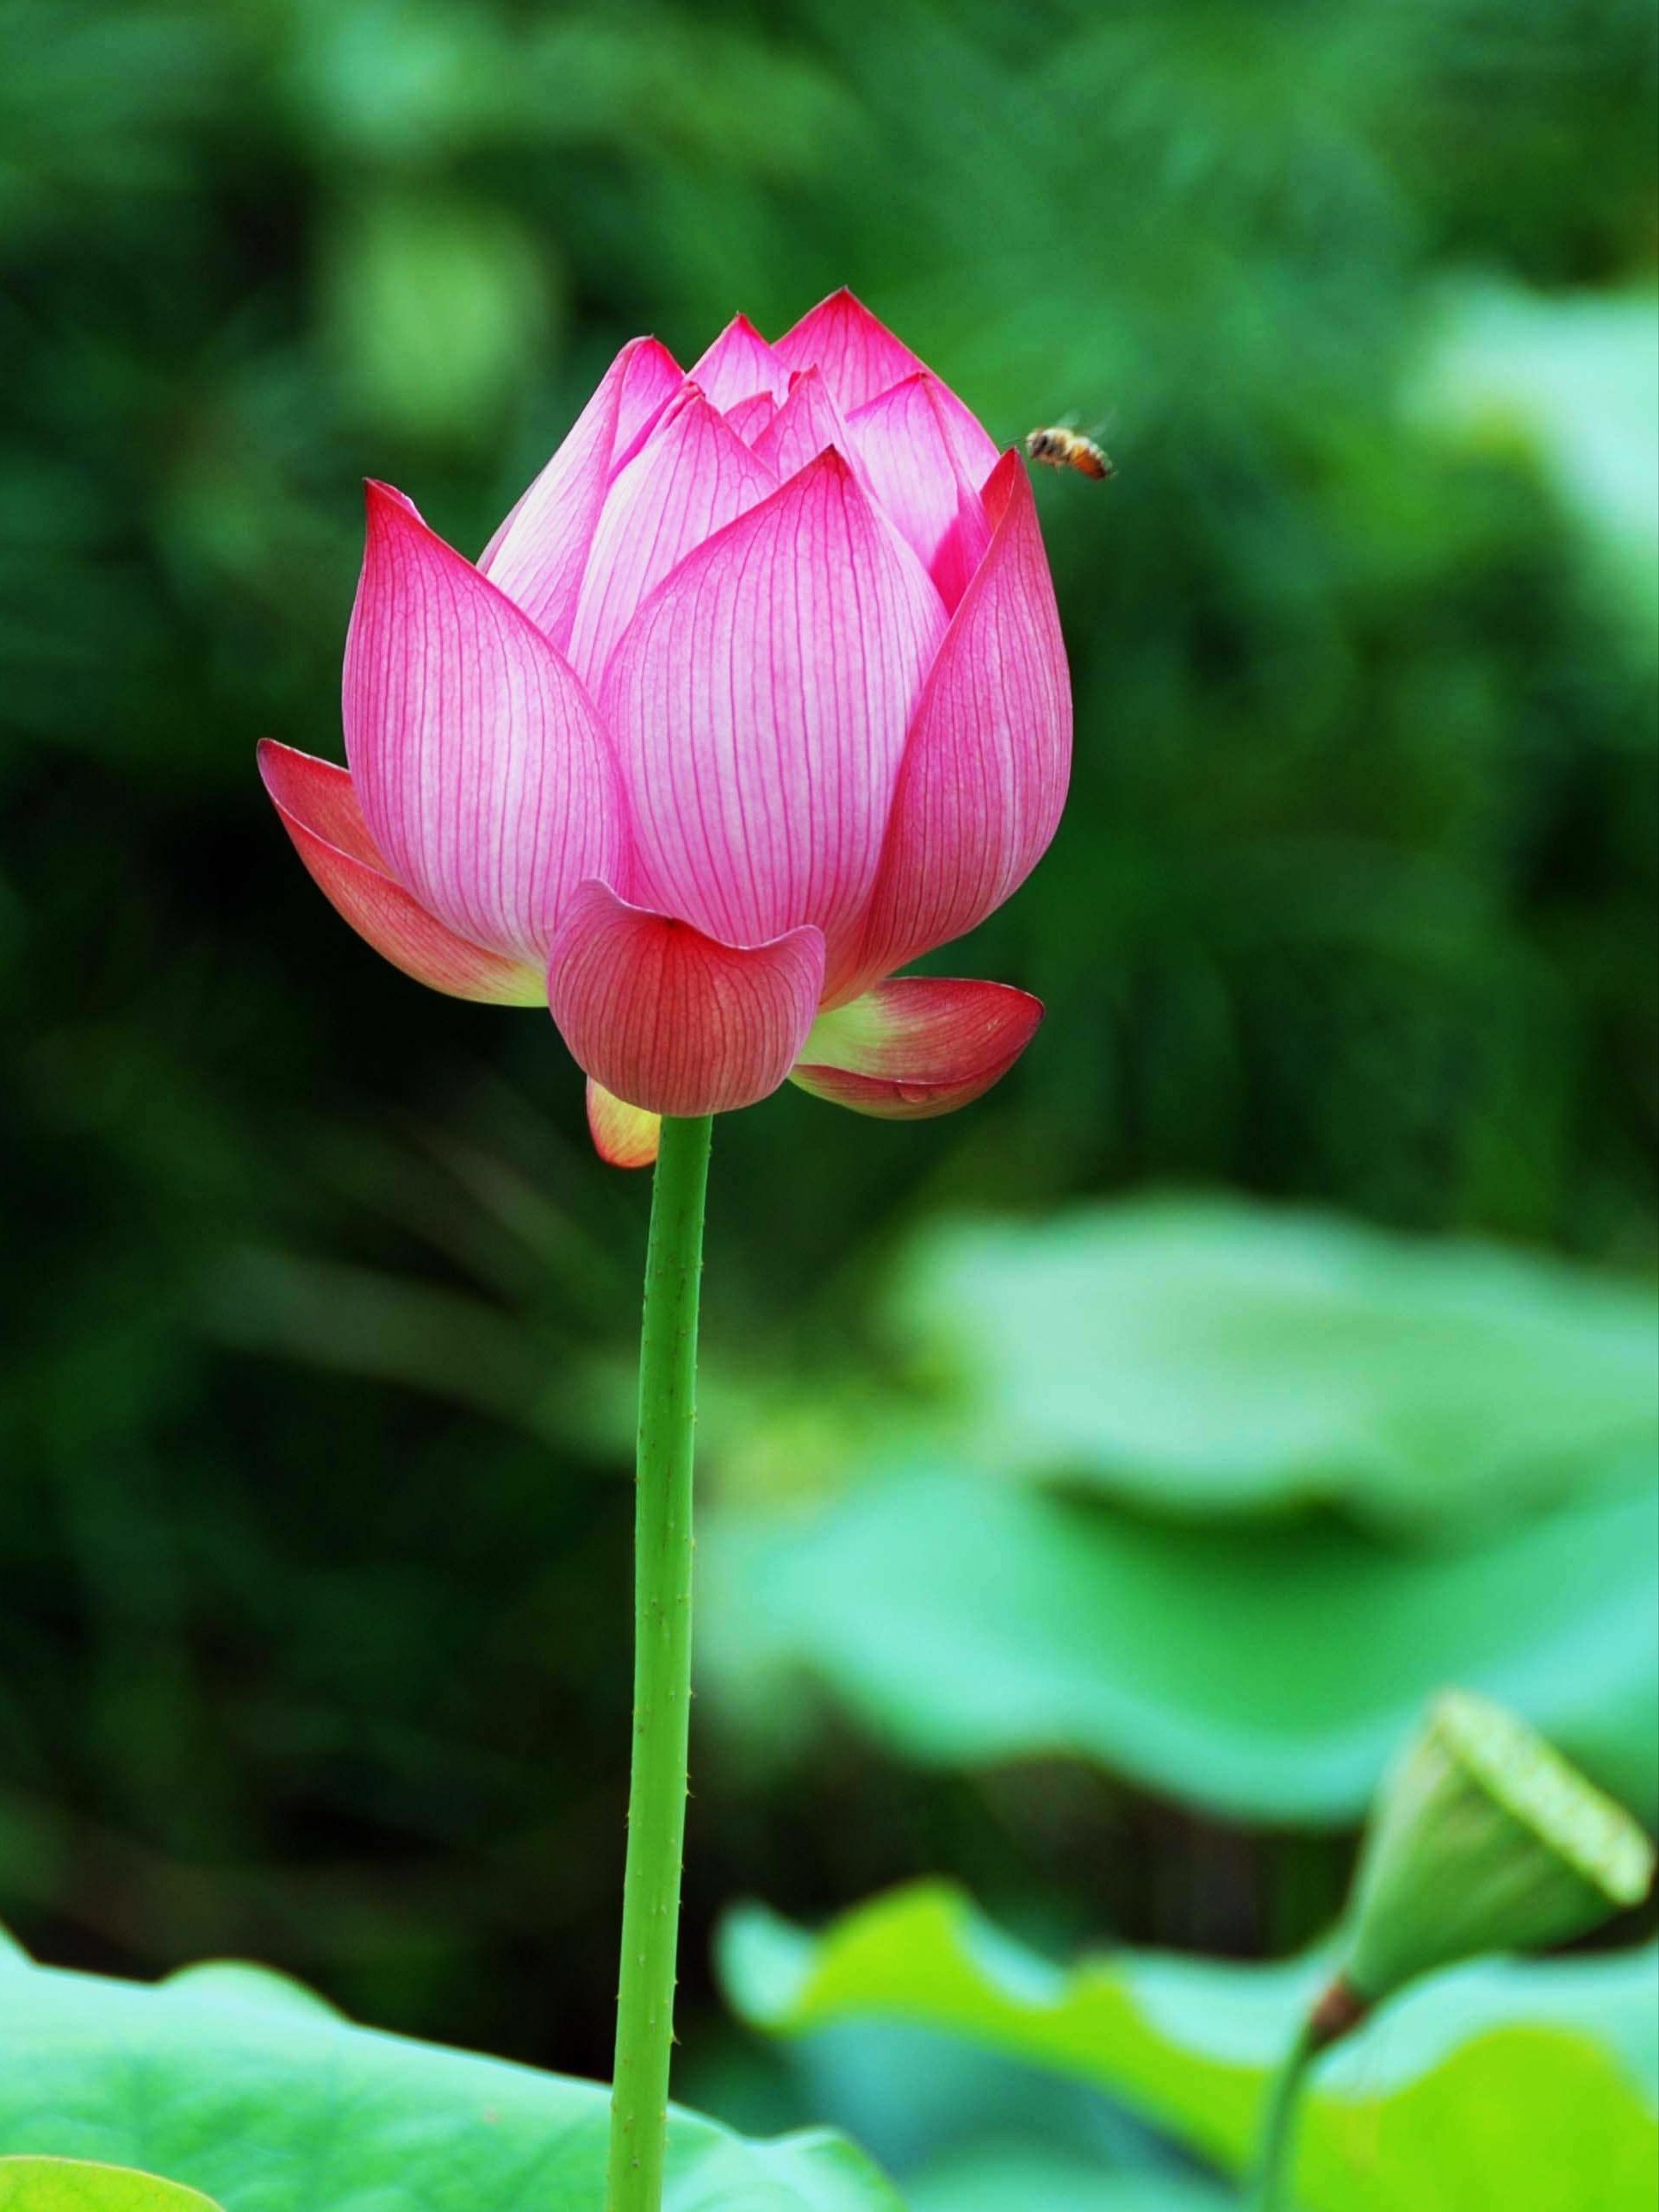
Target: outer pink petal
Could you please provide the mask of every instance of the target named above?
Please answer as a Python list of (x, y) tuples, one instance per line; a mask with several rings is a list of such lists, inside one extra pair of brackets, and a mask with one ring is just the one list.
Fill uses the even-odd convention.
[(777, 405), (769, 394), (759, 393), (725, 411), (726, 419), (734, 431), (753, 449), (777, 415)]
[(897, 382), (923, 369), (925, 364), (845, 288), (818, 304), (776, 343), (774, 351), (792, 370), (819, 366), (838, 405), (848, 414)]
[(1011, 895), (1046, 849), (1060, 817), (1069, 775), (1072, 713), (1065, 649), (1029, 484), (1018, 455), (1008, 454), (985, 488), (994, 532), (984, 559), (959, 606), (929, 676), (908, 743), (855, 978), (830, 979), (830, 996), (839, 1002), (921, 953), (966, 933)]
[(603, 691), (604, 716), (620, 750), (633, 813), (633, 854), (638, 896), (730, 944), (758, 944), (807, 921), (817, 923), (836, 949), (853, 940), (873, 885), (908, 721), (943, 628), (943, 607), (914, 557), (860, 490), (844, 458), (831, 450), (689, 556), (644, 606), (612, 656)]
[(627, 1104), (590, 1078), (587, 1084), (587, 1116), (596, 1151), (607, 1164), (631, 1170), (654, 1164), (659, 1149), (661, 1116)]
[(737, 314), (687, 374), (701, 388), (716, 408), (723, 412), (760, 393), (780, 401), (787, 389), (789, 369), (744, 314)]
[(1045, 1011), (1040, 1001), (1024, 992), (997, 983), (951, 979), (904, 978), (883, 983), (861, 998), (817, 1018), (791, 1079), (805, 1090), (868, 1115), (904, 1120), (930, 1118), (956, 1109), (982, 1095), (1014, 1064), (1035, 1033)]
[(691, 1115), (738, 1109), (767, 1096), (786, 1079), (814, 1017), (823, 972), (822, 935), (810, 924), (748, 948), (721, 942), (686, 923), (630, 904), (600, 881), (581, 884), (561, 925), (548, 971), (549, 1004), (562, 1034), (583, 1071), (620, 1100), (658, 1115)]
[(346, 769), (264, 739), (258, 747), (258, 762), (265, 787), (308, 872), (333, 906), (370, 945), (413, 979), (454, 997), (488, 1003), (531, 1005), (541, 1003), (544, 982), (535, 967), (515, 964), (459, 936), (426, 911), (390, 877), (373, 845)]
[(500, 525), (482, 554), (477, 565), (562, 649), (568, 640), (578, 589), (607, 486), (646, 426), (682, 384), (681, 374), (670, 354), (654, 339), (642, 338), (624, 347), (566, 438)]
[(997, 463), (997, 450), (967, 410), (930, 373), (905, 379), (857, 411), (848, 426), (854, 449), (879, 500), (928, 569), (948, 608), (956, 606), (989, 542), (991, 525), (979, 490)]
[(617, 865), (623, 815), (614, 764), (593, 705), (567, 662), (513, 603), (426, 526), (409, 503), (383, 486), (370, 485), (368, 544), (345, 657), (344, 708), (347, 753), (369, 830), (388, 868), (415, 899), (453, 930), (511, 959), (544, 960), (562, 902), (579, 880)]
[(688, 384), (618, 477), (605, 503), (579, 598), (569, 650), (572, 665), (595, 691), (614, 645), (645, 596), (697, 545), (772, 493), (777, 484), (774, 471), (756, 457), (700, 391)]
[(772, 466), (780, 482), (792, 476), (831, 446), (856, 464), (856, 453), (845, 421), (819, 371), (813, 368), (793, 376), (788, 397), (776, 413), (771, 426), (755, 440), (755, 454)]
[(257, 749), (258, 765), (267, 793), (284, 816), (343, 854), (386, 875), (390, 873), (370, 832), (349, 769), (269, 739), (261, 739)]

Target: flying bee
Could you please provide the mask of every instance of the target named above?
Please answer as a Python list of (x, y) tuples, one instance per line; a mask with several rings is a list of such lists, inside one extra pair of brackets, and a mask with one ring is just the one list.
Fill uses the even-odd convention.
[(1115, 474), (1114, 463), (1097, 443), (1078, 431), (1062, 425), (1032, 429), (1024, 438), (1024, 450), (1031, 461), (1058, 469), (1070, 469), (1091, 479), (1105, 480)]

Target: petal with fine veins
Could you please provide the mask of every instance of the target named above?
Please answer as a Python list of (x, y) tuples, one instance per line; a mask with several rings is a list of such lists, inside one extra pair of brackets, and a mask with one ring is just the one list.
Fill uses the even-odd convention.
[(854, 463), (857, 458), (846, 423), (818, 370), (811, 369), (792, 377), (789, 394), (768, 427), (754, 441), (756, 456), (772, 466), (779, 481), (787, 480), (832, 445)]
[(921, 370), (925, 364), (844, 288), (818, 304), (776, 343), (774, 350), (791, 370), (820, 367), (830, 389), (842, 411), (848, 414), (901, 379)]
[(739, 1109), (768, 1095), (786, 1079), (812, 1022), (823, 974), (823, 936), (809, 924), (749, 948), (722, 942), (682, 921), (631, 904), (599, 881), (581, 884), (562, 921), (548, 969), (548, 999), (554, 1019), (579, 1066), (606, 1090), (637, 1108), (661, 1115), (691, 1115)]
[(410, 503), (384, 486), (370, 485), (365, 558), (347, 643), (343, 699), (347, 755), (368, 829), (388, 869), (415, 899), (453, 930), (511, 959), (543, 962), (562, 900), (578, 881), (617, 865), (623, 817), (614, 763), (591, 700), (567, 662), (516, 605), (426, 526)]
[(725, 411), (725, 419), (735, 432), (753, 449), (777, 415), (777, 406), (768, 394), (761, 393), (740, 402)]
[(681, 375), (671, 355), (654, 339), (637, 339), (624, 347), (565, 439), (502, 523), (481, 556), (477, 566), (563, 649), (568, 639), (579, 587), (607, 486), (647, 426), (681, 386)]
[(533, 1006), (543, 1000), (544, 982), (537, 968), (506, 960), (444, 928), (393, 879), (377, 852), (362, 816), (347, 769), (264, 739), (258, 748), (261, 776), (283, 823), (312, 878), (343, 918), (376, 950), (412, 979), (450, 996), (485, 1003)]
[(832, 963), (854, 936), (874, 879), (906, 726), (944, 625), (943, 608), (918, 562), (858, 488), (847, 461), (831, 450), (691, 555), (644, 605), (611, 657), (601, 706), (619, 751), (631, 806), (637, 895), (729, 944), (758, 944), (809, 920), (824, 930)]
[(998, 465), (985, 489), (993, 537), (957, 609), (930, 673), (909, 738), (854, 980), (833, 986), (837, 1001), (918, 954), (964, 934), (1010, 897), (1046, 849), (1061, 815), (1070, 767), (1072, 712), (1064, 644), (1028, 481), (1018, 456), (1010, 452)]
[(759, 393), (780, 401), (787, 388), (789, 370), (746, 316), (739, 313), (687, 372), (688, 379), (699, 386), (716, 408), (723, 412)]
[(629, 1170), (649, 1165), (656, 1161), (659, 1147), (661, 1115), (626, 1104), (590, 1078), (586, 1090), (587, 1118), (595, 1149), (607, 1164)]
[(925, 373), (904, 380), (855, 412), (848, 426), (854, 450), (878, 499), (927, 567), (948, 610), (956, 606), (989, 542), (991, 526), (979, 491), (998, 460), (996, 449), (967, 410), (933, 376)]
[(688, 385), (616, 480), (605, 502), (580, 594), (569, 650), (573, 667), (595, 693), (613, 646), (644, 598), (695, 547), (774, 490), (777, 476), (748, 446), (699, 390)]
[(808, 1092), (869, 1115), (903, 1120), (932, 1118), (977, 1099), (1006, 1072), (1030, 1041), (1044, 1014), (1041, 1001), (1011, 986), (980, 980), (906, 977), (885, 982), (856, 1000), (817, 1017), (790, 1079)]

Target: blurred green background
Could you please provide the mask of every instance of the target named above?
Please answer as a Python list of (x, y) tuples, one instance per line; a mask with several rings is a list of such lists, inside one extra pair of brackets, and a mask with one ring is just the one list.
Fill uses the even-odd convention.
[(1251, 1958), (1287, 1954), (1329, 1918), (1368, 1789), (1425, 1687), (1457, 1674), (1510, 1695), (1651, 1818), (1654, 1153), (1658, 1119), (1655, 18), (1643, 0), (1231, 0), (513, 6), (469, 0), (226, 0), (192, 6), (0, 0), (0, 307), (10, 398), (0, 440), (6, 839), (0, 954), (13, 1045), (1, 1107), (14, 1308), (0, 1414), (0, 1913), (39, 1956), (143, 1976), (210, 1951), (269, 1958), (370, 2020), (577, 2072), (607, 2070), (628, 1729), (629, 1389), (648, 1188), (591, 1158), (575, 1075), (547, 1022), (422, 994), (351, 939), (303, 877), (255, 781), (258, 735), (339, 756), (338, 674), (367, 473), (397, 482), (455, 544), (480, 547), (627, 335), (653, 329), (687, 362), (740, 307), (772, 335), (846, 281), (1010, 439), (1057, 417), (1100, 426), (1119, 477), (1039, 485), (1076, 680), (1078, 749), (1071, 809), (1043, 867), (955, 962), (1040, 991), (1050, 1017), (1026, 1061), (980, 1106), (919, 1128), (860, 1121), (789, 1091), (718, 1129), (706, 1300), (705, 1669), (689, 1849), (683, 2092), (749, 2124), (834, 2112), (944, 2204), (987, 2114), (1122, 2149), (1109, 2110), (841, 2028), (781, 2055), (735, 2027), (708, 1963), (716, 1921), (742, 1895), (814, 1923), (899, 1880), (943, 1873), (1044, 1948), (1116, 1938)]

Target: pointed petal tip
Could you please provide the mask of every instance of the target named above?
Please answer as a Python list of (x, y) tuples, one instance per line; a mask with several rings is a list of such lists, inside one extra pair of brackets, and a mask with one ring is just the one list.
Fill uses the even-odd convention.
[(368, 829), (350, 772), (347, 768), (266, 737), (258, 741), (256, 757), (262, 784), (292, 836), (302, 832), (382, 873), (390, 873)]
[(419, 519), (414, 502), (399, 489), (386, 481), (365, 476), (363, 482), (366, 510), (371, 517), (380, 513), (404, 514)]
[(526, 1006), (538, 1003), (544, 995), (539, 970), (500, 955), (450, 929), (407, 892), (390, 873), (365, 824), (349, 771), (267, 738), (257, 749), (261, 777), (280, 821), (316, 885), (357, 934), (407, 977), (445, 995), (482, 1003)]
[(432, 530), (388, 487), (372, 490), (367, 545), (346, 644), (342, 693), (345, 748), (357, 798), (387, 872), (446, 927), (515, 965), (529, 961), (540, 970), (564, 892), (584, 876), (612, 866), (623, 836), (616, 772), (594, 706), (566, 658), (518, 602)]
[(1021, 450), (1012, 445), (1003, 451), (984, 484), (982, 494), (994, 526), (1000, 522), (1010, 501), (1028, 505), (1035, 504), (1029, 473)]

